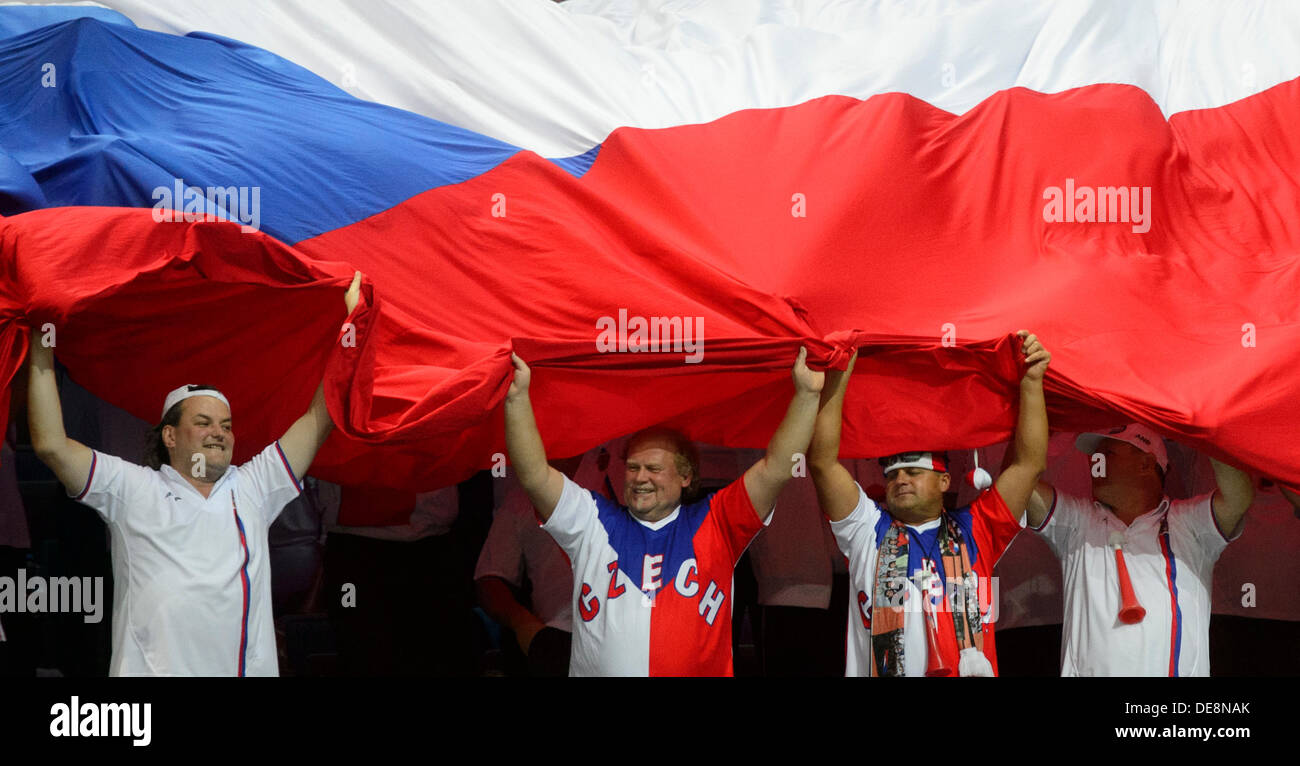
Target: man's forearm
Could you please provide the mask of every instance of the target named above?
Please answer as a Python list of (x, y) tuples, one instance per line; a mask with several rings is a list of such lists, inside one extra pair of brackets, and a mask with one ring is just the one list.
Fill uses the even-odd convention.
[(64, 446), (67, 438), (62, 415), (51, 349), (39, 345), (39, 341), (34, 338), (30, 350), (28, 400), (28, 416), (32, 444), (37, 456), (44, 459)]
[(1004, 460), (1004, 466), (995, 482), (996, 489), (1014, 518), (1021, 519), (1028, 510), (1030, 524), (1039, 525), (1046, 514), (1044, 501), (1035, 494), (1041, 477), (1046, 469), (1048, 427), (1042, 381), (1022, 380), (1020, 388), (1019, 410), (1016, 431), (1009, 453), (1014, 453), (1010, 460)]
[(542, 488), (547, 481), (549, 467), (544, 446), (537, 425), (529, 396), (525, 393), (506, 399), (504, 408), (505, 416), (505, 438), (508, 453), (521, 485), (530, 495)]
[(808, 451), (808, 463), (814, 471), (828, 469), (838, 463), (838, 455), (842, 432), (842, 415), (848, 376), (845, 372), (838, 375), (828, 373), (827, 385), (823, 390)]
[(745, 473), (743, 481), (751, 502), (760, 520), (766, 520), (771, 512), (778, 496), (787, 482), (792, 477), (795, 455), (807, 449), (810, 441), (819, 403), (819, 392), (797, 388), (784, 417), (769, 442), (766, 455)]
[(788, 406), (786, 414), (770, 440), (765, 458), (765, 471), (773, 478), (788, 479), (791, 475), (791, 469), (795, 454), (805, 452), (809, 446), (818, 414), (819, 392), (797, 391)]
[(1049, 433), (1049, 428), (1042, 381), (1022, 380), (1020, 388), (1018, 421), (1014, 441), (1014, 463), (1041, 474), (1046, 471), (1046, 467)]
[(29, 425), (33, 448), (38, 458), (50, 468), (69, 493), (79, 492), (86, 487), (93, 461), (93, 454), (90, 449), (67, 436), (63, 421), (54, 367), (52, 348), (42, 346), (39, 335), (33, 332), (29, 353), (28, 402)]
[(323, 443), (334, 426), (326, 402), (324, 392), (324, 381), (322, 380), (315, 392), (308, 413), (312, 419), (312, 427), (318, 443)]
[(295, 475), (299, 477), (305, 476), (319, 449), (327, 438), (333, 426), (325, 401), (322, 382), (316, 390), (311, 404), (306, 412), (297, 420), (290, 427), (280, 439), (280, 445)]
[(847, 517), (858, 504), (858, 485), (846, 468), (838, 461), (842, 432), (843, 406), (848, 385), (857, 357), (856, 351), (851, 357), (845, 371), (828, 370), (819, 400), (819, 407), (809, 448), (808, 462), (819, 505), (824, 515), (832, 521), (839, 521)]

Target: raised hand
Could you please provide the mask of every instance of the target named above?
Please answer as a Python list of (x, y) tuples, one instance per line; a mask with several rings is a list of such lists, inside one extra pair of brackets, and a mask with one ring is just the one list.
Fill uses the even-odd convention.
[(855, 349), (852, 354), (845, 370), (830, 369), (826, 371), (825, 385), (822, 390), (823, 399), (843, 390), (847, 385), (847, 381), (851, 377), (859, 352)]
[(1041, 383), (1050, 363), (1051, 355), (1043, 346), (1035, 335), (1026, 330), (1021, 330), (1016, 333), (1022, 340), (1022, 351), (1028, 368), (1023, 379), (1030, 382)]
[(516, 354), (512, 352), (511, 358), (514, 368), (514, 375), (507, 394), (507, 399), (514, 399), (520, 396), (527, 395), (529, 388), (531, 376), (531, 371), (528, 365)]
[(355, 271), (353, 279), (344, 296), (345, 304), (349, 315), (352, 313), (359, 301), (362, 278), (362, 271)]
[(825, 380), (825, 373), (813, 371), (807, 367), (806, 362), (807, 352), (805, 347), (801, 347), (799, 353), (792, 370), (792, 374), (797, 392), (821, 393)]

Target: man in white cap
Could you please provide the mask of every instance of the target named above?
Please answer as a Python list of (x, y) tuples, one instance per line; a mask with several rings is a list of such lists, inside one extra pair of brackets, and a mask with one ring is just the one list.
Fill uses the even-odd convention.
[(846, 676), (996, 676), (994, 566), (1021, 528), (1025, 505), (1046, 467), (1048, 428), (1043, 382), (1051, 357), (1033, 333), (1018, 331), (1025, 370), (1019, 385), (1017, 422), (1010, 460), (996, 480), (978, 470), (971, 478), (981, 492), (968, 507), (945, 510), (942, 497), (952, 483), (945, 453), (921, 451), (889, 456), (879, 460), (887, 483), (884, 508), (873, 502), (838, 459), (845, 392), (856, 361), (856, 353), (845, 371), (828, 371), (809, 453), (809, 466), (821, 507), (849, 564), (850, 594)]
[[(71, 496), (99, 512), (110, 528), (114, 569), (113, 648), (109, 675), (272, 676), (279, 674), (272, 618), (267, 530), (284, 506), (301, 491), (300, 481), (333, 426), (319, 386), (308, 411), (275, 442), (242, 466), (230, 466), (234, 440), (229, 402), (221, 392), (208, 386), (183, 385), (166, 395), (161, 423), (155, 428), (146, 468), (92, 449), (66, 436), (55, 378), (53, 352), (34, 330), (31, 336), (28, 405), (32, 443), (37, 456), (48, 465)], [(357, 271), (344, 299), (349, 315), (358, 302), (361, 274)]]
[(1171, 501), (1164, 490), (1168, 459), (1163, 439), (1148, 427), (1136, 424), (1103, 433), (1085, 433), (1075, 443), (1092, 461), (1092, 498), (1084, 499), (1057, 492), (1050, 484), (1039, 483), (1028, 505), (1027, 521), (1043, 537), (1062, 562), (1065, 601), (1062, 646), (1062, 676), (1209, 676), (1209, 629), (1212, 570), (1223, 549), (1240, 534), (1243, 515), (1254, 499), (1253, 483), (1246, 473), (1211, 459), (1218, 491), (1187, 500)]

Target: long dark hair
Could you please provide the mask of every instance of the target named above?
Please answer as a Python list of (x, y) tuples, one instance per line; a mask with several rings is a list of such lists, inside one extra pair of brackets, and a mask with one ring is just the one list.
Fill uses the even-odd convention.
[[(161, 466), (170, 464), (170, 453), (164, 442), (161, 434), (164, 427), (169, 426), (175, 427), (179, 424), (185, 400), (183, 399), (172, 406), (164, 415), (161, 421), (147, 433), (143, 456), (143, 464), (155, 470), (159, 470)], [(208, 385), (196, 385), (190, 387), (190, 391), (219, 390), (215, 387)]]

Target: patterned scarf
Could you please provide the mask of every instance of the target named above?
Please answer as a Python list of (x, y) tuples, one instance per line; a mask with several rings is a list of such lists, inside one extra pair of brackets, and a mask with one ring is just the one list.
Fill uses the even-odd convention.
[[(954, 605), (941, 598), (939, 608), (933, 611), (927, 606), (922, 610), (915, 610), (912, 619), (934, 619), (938, 630), (940, 651), (954, 672), (962, 665), (962, 675), (991, 675), (991, 666), (986, 672), (976, 671), (967, 672), (964, 650), (975, 649), (983, 660), (983, 638), (977, 577), (971, 570), (968, 548), (956, 521), (944, 511), (938, 531), (938, 550), (945, 576), (962, 584), (953, 594)], [(903, 599), (906, 592), (909, 564), (909, 536), (906, 526), (895, 518), (883, 537), (878, 553), (872, 612), (872, 676), (905, 676), (904, 629), (905, 612)], [(921, 591), (923, 604), (929, 601), (925, 579), (915, 584)], [(918, 578), (925, 577), (918, 569)]]

